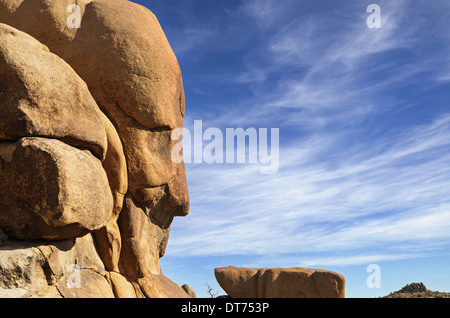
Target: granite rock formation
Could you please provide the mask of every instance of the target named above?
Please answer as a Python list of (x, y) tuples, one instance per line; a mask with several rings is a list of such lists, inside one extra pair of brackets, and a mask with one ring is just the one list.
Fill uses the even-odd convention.
[[(156, 17), (147, 8), (125, 0), (77, 0), (81, 24), (77, 27), (69, 27), (72, 0), (0, 0), (0, 181), (0, 297), (189, 297), (185, 291), (162, 274), (158, 259), (164, 255), (173, 217), (188, 215), (189, 201), (184, 165), (171, 160), (171, 151), (176, 141), (171, 140), (172, 131), (183, 126), (185, 103), (181, 72), (177, 60)], [(81, 277), (81, 288), (75, 288), (66, 281)]]
[(333, 272), (324, 270), (300, 268), (293, 268), (253, 269), (238, 267), (224, 267), (215, 269), (215, 276), (219, 284), (230, 298), (345, 298), (345, 278), (340, 274)]

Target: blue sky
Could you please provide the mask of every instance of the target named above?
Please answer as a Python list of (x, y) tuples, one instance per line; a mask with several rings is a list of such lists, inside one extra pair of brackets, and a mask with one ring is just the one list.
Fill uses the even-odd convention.
[[(186, 164), (192, 211), (188, 217), (174, 219), (166, 255), (161, 259), (163, 274), (180, 284), (189, 283), (200, 297), (207, 297), (205, 282), (223, 294), (214, 277), (214, 268), (229, 265), (249, 267), (304, 267), (334, 270), (346, 276), (348, 297), (378, 297), (399, 289), (408, 283), (421, 281), (431, 290), (450, 291), (450, 32), (450, 2), (443, 0), (422, 1), (266, 0), (143, 0), (137, 2), (146, 6), (157, 16), (179, 60), (183, 75), (187, 106), (185, 128), (193, 130), (194, 120), (202, 120), (204, 128), (215, 127), (225, 132), (225, 128), (279, 128), (279, 171), (271, 175), (260, 175), (259, 164)], [(373, 3), (381, 7), (381, 29), (367, 28), (367, 6)], [(368, 288), (366, 281), (370, 274), (366, 270), (369, 264), (378, 264), (381, 270), (381, 288)]]

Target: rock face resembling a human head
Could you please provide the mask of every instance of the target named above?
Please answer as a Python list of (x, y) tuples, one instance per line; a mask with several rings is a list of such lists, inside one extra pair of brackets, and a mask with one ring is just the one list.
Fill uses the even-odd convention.
[(99, 254), (107, 270), (121, 275), (133, 284), (137, 296), (150, 297), (185, 297), (184, 291), (161, 274), (159, 259), (164, 254), (173, 217), (188, 215), (189, 199), (183, 163), (174, 163), (170, 157), (174, 143), (171, 139), (172, 130), (183, 127), (185, 101), (181, 72), (177, 60), (157, 19), (148, 9), (126, 0), (90, 0), (77, 1), (81, 22), (80, 28), (67, 28), (69, 0), (0, 0), (0, 174), (3, 181), (0, 185), (0, 226), (9, 236), (19, 240), (62, 240), (91, 234)]

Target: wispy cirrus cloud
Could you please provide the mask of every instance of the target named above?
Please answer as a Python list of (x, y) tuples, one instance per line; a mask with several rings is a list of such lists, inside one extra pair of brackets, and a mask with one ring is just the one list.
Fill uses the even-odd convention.
[[(242, 56), (242, 67), (239, 72), (217, 74), (217, 81), (233, 85), (245, 85), (253, 94), (247, 98), (240, 99), (231, 109), (224, 104), (221, 118), (229, 122), (242, 122), (248, 119), (253, 123), (268, 118), (281, 120), (287, 123), (304, 125), (308, 128), (320, 128), (330, 123), (361, 120), (374, 111), (379, 112), (381, 102), (385, 108), (396, 106), (401, 101), (379, 94), (384, 88), (411, 81), (424, 70), (429, 70), (429, 65), (421, 67), (415, 63), (398, 67), (395, 63), (391, 63), (379, 54), (400, 50), (415, 50), (415, 27), (405, 31), (401, 26), (405, 18), (405, 1), (385, 4), (383, 18), (383, 28), (375, 31), (367, 28), (365, 21), (365, 7), (351, 2), (347, 6), (338, 5), (329, 7), (330, 15), (323, 11), (300, 15), (286, 20), (286, 12), (298, 12), (298, 2), (286, 1), (281, 5), (271, 0), (264, 1), (246, 1), (239, 10), (252, 18), (258, 27), (261, 21), (268, 21), (262, 28), (250, 28), (241, 36), (250, 38), (249, 31), (255, 40), (255, 45)], [(239, 115), (234, 114), (239, 107)]]
[[(186, 165), (191, 199), (191, 214), (184, 220), (175, 220), (167, 253), (173, 256), (252, 255), (267, 263), (303, 266), (363, 263), (423, 256), (432, 250), (449, 247), (450, 201), (446, 190), (450, 188), (449, 168), (450, 158), (450, 115), (442, 102), (435, 101), (432, 93), (418, 94), (431, 89), (447, 78), (443, 66), (448, 52), (441, 36), (449, 23), (442, 18), (432, 23), (419, 14), (417, 19), (410, 18), (423, 11), (434, 17), (448, 4), (439, 1), (430, 6), (409, 1), (381, 1), (383, 24), (380, 30), (367, 29), (366, 4), (358, 2), (326, 2), (326, 6), (311, 5), (309, 1), (247, 1), (226, 13), (227, 20), (210, 28), (210, 21), (203, 26), (199, 20), (180, 34), (180, 58), (195, 61), (192, 73), (187, 72), (187, 87), (203, 89), (195, 101), (204, 107), (188, 105), (186, 127), (192, 128), (193, 119), (203, 119), (205, 127), (278, 127), (281, 133), (280, 170), (276, 175), (260, 176), (258, 165)], [(208, 71), (213, 58), (224, 67)], [(201, 48), (202, 52), (195, 58), (195, 52)], [(215, 55), (219, 50), (227, 53)]]
[[(406, 243), (415, 244), (413, 255), (427, 252), (429, 248), (445, 245), (449, 238), (448, 228), (450, 224), (450, 202), (446, 193), (450, 186), (449, 172), (450, 152), (442, 155), (442, 149), (450, 149), (450, 115), (445, 115), (425, 125), (380, 138), (363, 148), (359, 145), (344, 147), (347, 135), (333, 136), (317, 135), (280, 150), (282, 156), (280, 172), (270, 177), (258, 175), (256, 166), (191, 166), (188, 170), (191, 195), (195, 198), (189, 222), (183, 222), (183, 229), (178, 234), (176, 229), (172, 236), (181, 235), (184, 239), (175, 239), (169, 246), (171, 255), (183, 254), (202, 255), (244, 254), (251, 255), (306, 253), (337, 251), (350, 254), (354, 251), (383, 248), (386, 244), (399, 247), (389, 249), (382, 255), (411, 255)], [(208, 191), (203, 190), (207, 183)]]
[(190, 29), (185, 29), (175, 35), (172, 40), (173, 44), (173, 48), (177, 55), (181, 56), (194, 51), (198, 54), (204, 49), (208, 42), (209, 42), (216, 36), (218, 36), (218, 31), (211, 28), (206, 29), (204, 28), (188, 28)]

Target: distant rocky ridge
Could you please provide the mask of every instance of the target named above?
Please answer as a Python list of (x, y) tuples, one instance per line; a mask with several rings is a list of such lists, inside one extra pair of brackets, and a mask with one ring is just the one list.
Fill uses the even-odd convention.
[(408, 284), (399, 290), (388, 295), (381, 298), (450, 298), (450, 293), (441, 292), (428, 290), (424, 284), (422, 282), (418, 283), (414, 283)]

